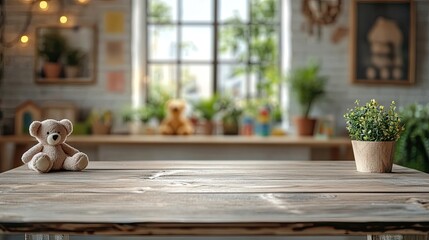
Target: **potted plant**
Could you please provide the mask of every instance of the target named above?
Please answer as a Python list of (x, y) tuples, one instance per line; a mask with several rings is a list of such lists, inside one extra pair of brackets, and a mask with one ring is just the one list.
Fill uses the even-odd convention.
[(298, 135), (303, 136), (309, 136), (313, 135), (316, 119), (310, 117), (310, 113), (313, 105), (316, 100), (322, 96), (325, 92), (325, 88), (327, 80), (327, 77), (319, 75), (320, 67), (318, 63), (310, 62), (307, 66), (300, 68), (295, 69), (288, 78), (292, 93), (295, 97), (300, 107), (301, 115), (294, 118), (294, 122), (296, 126)]
[(229, 98), (225, 97), (221, 99), (220, 100), (220, 108), (223, 115), (222, 118), (222, 122), (223, 134), (226, 135), (238, 135), (239, 133), (239, 123), (242, 112), (242, 109), (241, 109), (237, 106), (232, 98)]
[(66, 63), (65, 72), (67, 78), (76, 78), (79, 74), (79, 66), (85, 55), (86, 54), (79, 49), (74, 49), (72, 48), (67, 50), (65, 57), (65, 65)]
[(144, 132), (143, 124), (147, 122), (147, 115), (141, 108), (137, 108), (127, 107), (126, 108), (122, 110), (122, 121), (127, 125), (129, 132), (130, 133), (134, 135), (141, 134), (145, 133)]
[(395, 146), (395, 158), (394, 156), (395, 163), (408, 167), (416, 169), (424, 172), (429, 173), (429, 105), (412, 104), (402, 109), (400, 109), (399, 114), (404, 125), (405, 129)]
[(66, 48), (66, 39), (61, 34), (58, 30), (49, 30), (42, 35), (40, 43), (38, 47), (38, 51), (40, 56), (45, 59), (43, 66), (43, 73), (46, 78), (58, 78), (61, 73), (61, 67), (60, 60)]
[(89, 121), (91, 124), (91, 130), (92, 134), (97, 135), (103, 135), (110, 134), (113, 123), (113, 114), (111, 111), (107, 110), (107, 111), (100, 112), (96, 111), (92, 111), (91, 115), (89, 117)]
[(395, 104), (393, 100), (388, 110), (384, 106), (380, 105), (373, 99), (361, 107), (358, 100), (356, 106), (348, 111), (344, 116), (346, 120), (346, 127), (349, 133), (352, 143), (353, 150), (357, 171), (362, 172), (379, 172), (377, 173), (391, 172), (393, 163), (393, 152), (395, 144), (404, 128), (400, 118), (397, 113)]
[(198, 102), (194, 105), (195, 110), (199, 112), (201, 116), (204, 120), (204, 133), (207, 135), (212, 135), (213, 133), (214, 127), (214, 123), (213, 121), (214, 117), (218, 111), (218, 106), (217, 101), (218, 103), (218, 98), (215, 94), (213, 97), (207, 99), (203, 99)]

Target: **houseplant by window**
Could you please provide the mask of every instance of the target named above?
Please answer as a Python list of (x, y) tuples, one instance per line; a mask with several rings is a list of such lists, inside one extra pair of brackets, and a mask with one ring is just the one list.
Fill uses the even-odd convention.
[(388, 109), (383, 106), (378, 104), (373, 98), (371, 101), (362, 106), (356, 100), (356, 106), (348, 111), (344, 116), (346, 120), (346, 127), (351, 138), (356, 167), (359, 172), (377, 172), (382, 173), (387, 172), (391, 172), (393, 163), (393, 154), (395, 143), (399, 138), (401, 133), (404, 129), (401, 119), (396, 111), (396, 107), (393, 101)]
[(144, 125), (148, 123), (150, 119), (151, 110), (147, 107), (131, 108), (133, 107), (127, 107), (123, 109), (122, 114), (122, 118), (123, 122), (127, 124), (128, 129), (130, 133), (134, 135), (139, 134), (144, 134), (145, 132)]
[(319, 75), (320, 65), (314, 62), (310, 62), (306, 67), (297, 68), (291, 72), (287, 79), (290, 85), (291, 91), (300, 107), (301, 115), (294, 118), (294, 122), (296, 126), (298, 135), (303, 136), (309, 136), (313, 135), (316, 119), (310, 117), (310, 113), (314, 103), (319, 98), (324, 95), (327, 77)]
[(65, 50), (67, 45), (66, 40), (61, 34), (58, 30), (54, 29), (48, 31), (43, 34), (39, 42), (38, 51), (40, 56), (41, 56), (45, 59), (43, 66), (43, 72), (46, 78), (58, 78), (61, 73), (61, 67), (60, 60)]
[(85, 54), (79, 49), (69, 49), (66, 51), (65, 60), (66, 65), (65, 69), (65, 73), (67, 78), (74, 78), (78, 77), (79, 73), (79, 65), (82, 64), (82, 61), (85, 56)]
[(122, 112), (122, 118), (123, 122), (127, 124), (130, 134), (152, 134), (156, 133), (159, 123), (164, 119), (166, 115), (165, 106), (167, 102), (171, 97), (167, 90), (159, 86), (155, 86), (148, 97), (147, 101), (143, 106), (134, 108), (130, 107), (124, 108)]
[(212, 135), (214, 130), (214, 123), (213, 121), (215, 116), (218, 112), (219, 108), (218, 100), (218, 96), (215, 95), (210, 98), (204, 99), (203, 99), (194, 104), (194, 109), (199, 113), (201, 117), (204, 121), (204, 133), (207, 135)]
[(413, 104), (399, 110), (399, 114), (404, 125), (405, 129), (398, 140), (395, 147), (395, 163), (429, 173), (429, 105)]
[(238, 135), (239, 133), (239, 126), (240, 118), (242, 113), (242, 109), (238, 106), (237, 105), (233, 99), (228, 97), (224, 97), (220, 99), (220, 107), (222, 114), (222, 120), (223, 134), (226, 135)]

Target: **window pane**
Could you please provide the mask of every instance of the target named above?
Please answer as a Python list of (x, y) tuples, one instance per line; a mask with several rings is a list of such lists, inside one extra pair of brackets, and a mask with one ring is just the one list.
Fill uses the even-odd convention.
[(264, 63), (278, 61), (278, 55), (279, 51), (278, 44), (278, 31), (276, 26), (268, 25), (255, 25), (251, 27), (251, 43), (250, 41), (251, 61), (254, 62), (266, 62)]
[(213, 20), (213, 11), (212, 0), (182, 0), (182, 21), (187, 22), (212, 22)]
[(249, 91), (249, 96), (250, 98), (254, 98), (258, 97), (258, 85), (260, 81), (260, 76), (257, 75), (259, 74), (255, 71), (254, 67), (252, 67), (252, 71), (250, 73)]
[(212, 52), (213, 44), (212, 27), (182, 27), (182, 35), (181, 52), (183, 60), (204, 60), (211, 61), (213, 53)]
[(246, 81), (246, 65), (221, 64), (219, 67), (219, 75), (218, 90), (223, 96), (227, 96), (237, 98), (246, 98), (246, 91), (247, 86)]
[(239, 21), (243, 22), (248, 21), (248, 1), (246, 0), (221, 0), (219, 1), (219, 5), (220, 11), (219, 18), (221, 22), (228, 22), (232, 21), (234, 22)]
[(220, 26), (219, 29), (218, 39), (219, 43), (219, 60), (224, 60), (247, 61), (247, 41), (248, 29), (247, 25), (229, 25), (227, 26)]
[(177, 20), (177, 0), (150, 0), (149, 2), (148, 0), (148, 5), (149, 13), (148, 11), (149, 18), (149, 22), (163, 23), (170, 22), (176, 22)]
[(177, 82), (178, 82), (176, 77), (177, 71), (176, 65), (170, 64), (150, 64), (149, 67), (149, 77), (148, 81), (149, 81), (150, 90), (148, 91), (156, 91), (156, 88), (161, 88), (172, 96), (176, 96), (177, 90)]
[(279, 22), (278, 17), (278, 11), (280, 8), (280, 6), (278, 6), (278, 1), (276, 0), (251, 0), (251, 20), (254, 24), (255, 22), (266, 23), (270, 23)]
[(148, 44), (149, 60), (172, 60), (177, 58), (177, 28), (173, 26), (150, 25), (149, 28), (149, 40)]
[(212, 74), (213, 76), (212, 70), (212, 66), (208, 64), (194, 65), (184, 64), (181, 68), (181, 97), (188, 100), (198, 100), (202, 98), (209, 98), (212, 94), (213, 85)]

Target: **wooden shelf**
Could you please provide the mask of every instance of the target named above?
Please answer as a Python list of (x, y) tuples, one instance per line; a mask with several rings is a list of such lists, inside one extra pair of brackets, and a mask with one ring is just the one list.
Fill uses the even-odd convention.
[[(209, 144), (222, 145), (226, 144), (245, 145), (279, 145), (298, 146), (321, 147), (328, 147), (351, 146), (351, 142), (349, 138), (343, 137), (339, 137), (328, 139), (319, 139), (312, 137), (303, 137), (287, 136), (283, 137), (277, 136), (268, 137), (250, 136), (204, 136), (200, 135), (186, 136), (173, 136), (151, 135), (90, 135), (88, 136), (71, 136), (67, 139), (67, 143), (76, 144), (148, 144)], [(35, 138), (28, 136), (0, 136), (0, 143), (10, 143), (23, 144), (36, 142)]]

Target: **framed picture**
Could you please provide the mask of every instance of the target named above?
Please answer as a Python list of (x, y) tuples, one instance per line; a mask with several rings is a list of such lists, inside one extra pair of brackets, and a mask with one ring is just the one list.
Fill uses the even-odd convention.
[(61, 27), (56, 26), (52, 27), (39, 27), (36, 32), (35, 65), (35, 81), (39, 84), (90, 84), (95, 82), (96, 76), (96, 61), (97, 51), (96, 36), (97, 36), (95, 27), (89, 26)]
[(415, 4), (413, 0), (353, 0), (351, 10), (351, 46), (351, 68), (351, 79), (352, 83), (367, 84), (413, 84), (415, 81), (415, 50), (416, 46), (415, 39), (416, 30), (415, 21)]

